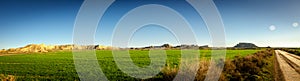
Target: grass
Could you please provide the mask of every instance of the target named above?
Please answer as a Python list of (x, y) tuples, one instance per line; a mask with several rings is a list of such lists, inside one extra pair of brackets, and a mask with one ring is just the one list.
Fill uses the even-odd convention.
[[(19, 80), (73, 80), (77, 80), (79, 79), (76, 72), (73, 60), (73, 57), (72, 52), (68, 51), (62, 51), (58, 52), (55, 52), (35, 54), (28, 54), (8, 56), (1, 56), (0, 59), (0, 64), (1, 68), (0, 70), (0, 74), (10, 75), (14, 75)], [(99, 64), (105, 74), (109, 80), (140, 80), (131, 77), (122, 72), (116, 65), (112, 56), (111, 51), (105, 50), (98, 50), (96, 51)], [(141, 67), (146, 66), (150, 64), (150, 59), (148, 55), (148, 51), (146, 51), (132, 50), (131, 52), (130, 50), (131, 57), (133, 61), (136, 65)], [(178, 66), (179, 66), (179, 60), (181, 52), (180, 50), (168, 50), (166, 51), (167, 55), (167, 66), (172, 67), (168, 69), (163, 70), (168, 72), (172, 68)], [(230, 59), (234, 59), (236, 55), (243, 57), (256, 52), (260, 50), (227, 50), (227, 53), (226, 58)], [(200, 58), (203, 59), (209, 59), (211, 50), (200, 50)], [(160, 74), (154, 77), (154, 79), (156, 78), (160, 78), (164, 77), (164, 74), (160, 73)], [(205, 71), (205, 68), (201, 68), (204, 69), (200, 71)]]
[[(224, 68), (222, 72), (222, 74), (219, 80), (222, 81), (273, 81), (275, 80), (274, 76), (275, 72), (274, 63), (273, 63), (275, 58), (274, 57), (274, 50), (271, 50), (267, 49), (269, 50), (260, 51), (250, 55), (244, 56), (236, 56), (232, 59), (230, 59), (226, 60)], [(157, 80), (164, 80), (168, 81), (173, 80), (173, 78), (177, 75), (185, 75), (190, 72), (187, 71), (182, 74), (178, 74), (178, 68), (173, 68), (169, 66), (168, 66), (163, 69), (163, 78)], [(208, 60), (201, 60), (200, 62), (199, 69), (197, 72), (197, 76), (195, 77), (195, 81), (202, 81), (206, 78), (206, 74), (210, 63)], [(190, 67), (196, 68), (195, 65), (190, 65)]]

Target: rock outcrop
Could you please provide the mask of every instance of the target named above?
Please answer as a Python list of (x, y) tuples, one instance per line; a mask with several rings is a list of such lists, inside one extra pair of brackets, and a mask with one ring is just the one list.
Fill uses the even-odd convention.
[(98, 50), (110, 50), (114, 47), (108, 46), (103, 46), (101, 45), (95, 48)]

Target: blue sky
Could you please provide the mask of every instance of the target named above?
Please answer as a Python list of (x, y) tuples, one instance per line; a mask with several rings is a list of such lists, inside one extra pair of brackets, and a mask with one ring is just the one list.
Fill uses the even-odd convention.
[[(227, 46), (233, 46), (239, 42), (250, 42), (260, 46), (285, 47), (300, 47), (300, 27), (295, 25), (300, 22), (300, 15), (299, 6), (300, 0), (214, 0), (215, 3), (222, 17), (224, 23), (226, 35), (226, 42)], [(51, 45), (56, 44), (72, 44), (72, 36), (74, 23), (78, 11), (83, 1), (81, 0), (0, 0), (0, 11), (1, 9), (0, 18), (0, 48), (6, 48), (20, 47), (29, 44), (38, 44), (42, 43)], [(111, 36), (115, 25), (122, 16), (132, 9), (145, 4), (158, 4), (167, 6), (179, 12), (191, 25), (196, 34), (198, 45), (211, 45), (209, 34), (205, 25), (201, 18), (197, 13), (187, 2), (178, 0), (174, 1), (148, 0), (140, 0), (136, 1), (132, 0), (128, 1), (123, 0), (121, 1), (117, 1), (109, 7), (99, 24), (96, 35), (96, 43), (103, 45), (111, 45)], [(166, 43), (177, 45), (179, 44), (174, 36), (167, 30), (157, 26), (147, 26), (137, 31), (129, 45), (132, 46), (137, 46), (160, 45)], [(274, 27), (271, 31), (270, 26)]]

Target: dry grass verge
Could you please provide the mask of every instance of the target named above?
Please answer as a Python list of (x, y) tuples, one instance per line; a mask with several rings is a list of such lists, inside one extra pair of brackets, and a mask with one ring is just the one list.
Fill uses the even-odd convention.
[(244, 57), (236, 56), (233, 60), (229, 62), (227, 61), (225, 64), (222, 75), (223, 78), (219, 79), (222, 81), (273, 81), (274, 79), (274, 53), (275, 55), (274, 50), (267, 50), (263, 51), (260, 51), (254, 54)]
[[(183, 72), (180, 74), (178, 74), (179, 69), (177, 68), (179, 67), (173, 67), (168, 65), (167, 67), (163, 68), (162, 72), (163, 74), (163, 80), (166, 81), (171, 81), (177, 76), (175, 75), (180, 75), (185, 77), (189, 77), (188, 76), (184, 76), (190, 73), (194, 73), (192, 72), (188, 72), (190, 71), (184, 72)], [(190, 67), (195, 68), (199, 67), (197, 73), (196, 78), (195, 76), (195, 80), (200, 81), (204, 80), (207, 73), (207, 71), (209, 68), (210, 63), (209, 60), (201, 60), (199, 65), (193, 64), (195, 65), (189, 65)]]
[(8, 75), (0, 74), (0, 81), (16, 81), (16, 77), (12, 75)]
[[(268, 49), (268, 50), (256, 52), (256, 53), (244, 57), (238, 56), (237, 56), (233, 59), (227, 59), (225, 62), (225, 64), (221, 75), (219, 80), (222, 81), (274, 81), (274, 75), (275, 71), (274, 66), (274, 60), (275, 58), (274, 53), (275, 55), (274, 50), (272, 50)], [(158, 79), (158, 80), (171, 81), (177, 76), (175, 75), (184, 75), (190, 72), (185, 72), (182, 74), (178, 73), (179, 70), (178, 67), (175, 67), (168, 65), (166, 67), (162, 69), (162, 79)], [(197, 74), (195, 78), (195, 81), (203, 81), (205, 78), (210, 65), (210, 61), (208, 60), (201, 60), (200, 63), (200, 65), (191, 65), (188, 67), (192, 67), (196, 68), (199, 67)]]

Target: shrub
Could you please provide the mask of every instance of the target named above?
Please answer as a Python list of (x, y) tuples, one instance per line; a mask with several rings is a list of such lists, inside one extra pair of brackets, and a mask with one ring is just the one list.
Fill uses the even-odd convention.
[(262, 51), (255, 53), (256, 54), (245, 56), (247, 57), (236, 56), (232, 61), (228, 60), (225, 63), (225, 65), (220, 80), (222, 81), (226, 80), (231, 81), (242, 81), (247, 80), (245, 81), (269, 80), (273, 80), (273, 73), (272, 73), (274, 69), (272, 68), (273, 66), (273, 57), (274, 51), (272, 50), (265, 50), (267, 51)]

